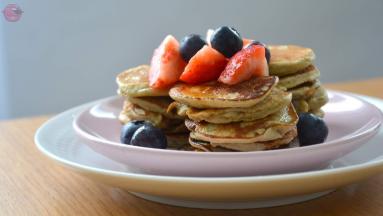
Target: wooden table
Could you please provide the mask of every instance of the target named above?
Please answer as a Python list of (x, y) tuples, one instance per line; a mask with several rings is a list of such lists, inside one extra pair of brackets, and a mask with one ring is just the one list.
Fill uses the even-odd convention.
[[(271, 208), (248, 210), (207, 210), (183, 208), (163, 205), (137, 198), (122, 190), (97, 183), (82, 177), (69, 170), (57, 165), (37, 151), (33, 141), (33, 137), (36, 130), (49, 117), (45, 116), (0, 122), (0, 215), (167, 215), (173, 215), (177, 216), (186, 215), (266, 215), (270, 216), (283, 215), (346, 215), (350, 216), (363, 215), (383, 215), (383, 175), (377, 176), (359, 184), (347, 186), (321, 198), (303, 203)], [(364, 81), (325, 85), (332, 89), (345, 90), (383, 98), (383, 78)]]

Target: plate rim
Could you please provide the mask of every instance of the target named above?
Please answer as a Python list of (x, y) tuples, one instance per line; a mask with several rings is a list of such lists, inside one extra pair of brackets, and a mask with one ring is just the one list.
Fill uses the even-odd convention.
[[(87, 108), (104, 100), (110, 99), (116, 96), (112, 96), (74, 107), (59, 114), (51, 118), (42, 124), (37, 130), (34, 137), (34, 140), (37, 147), (44, 155), (53, 160), (69, 167), (83, 171), (101, 175), (105, 175), (123, 178), (154, 181), (176, 182), (191, 183), (199, 183), (234, 184), (250, 182), (254, 183), (257, 182), (271, 181), (288, 180), (295, 180), (337, 174), (345, 174), (369, 169), (379, 169), (383, 168), (383, 158), (378, 160), (374, 160), (354, 165), (353, 165), (331, 169), (309, 171), (296, 173), (276, 174), (256, 176), (208, 177), (176, 176), (170, 176), (139, 173), (134, 173), (126, 171), (116, 171), (80, 164), (60, 157), (45, 149), (40, 142), (40, 134), (50, 125), (59, 119), (65, 117), (70, 114), (72, 116)], [(361, 99), (365, 102), (372, 104), (362, 99), (365, 98), (377, 101), (383, 103), (383, 100), (379, 98), (356, 94), (347, 92), (347, 94), (355, 96), (359, 99)], [(374, 105), (373, 104), (379, 111), (381, 110)], [(331, 91), (334, 92), (343, 92), (339, 91)]]

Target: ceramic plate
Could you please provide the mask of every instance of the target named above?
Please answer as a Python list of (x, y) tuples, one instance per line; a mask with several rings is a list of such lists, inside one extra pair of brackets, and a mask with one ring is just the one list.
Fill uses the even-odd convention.
[(324, 119), (329, 128), (329, 135), (325, 143), (311, 146), (289, 148), (265, 151), (241, 152), (199, 152), (156, 149), (126, 145), (119, 142), (121, 124), (117, 118), (122, 106), (123, 99), (119, 97), (110, 98), (102, 101), (80, 113), (75, 119), (73, 125), (76, 132), (83, 141), (93, 149), (109, 158), (145, 173), (162, 175), (183, 176), (246, 176), (288, 173), (322, 169), (328, 166), (330, 162), (354, 150), (364, 144), (376, 134), (382, 121), (382, 115), (379, 109), (373, 105), (350, 94), (333, 91), (329, 91), (329, 103), (323, 108), (326, 114)]
[[(251, 208), (273, 206), (299, 202), (320, 196), (338, 187), (357, 182), (382, 172), (383, 168), (383, 129), (364, 146), (349, 154), (332, 162), (330, 167), (322, 170), (287, 174), (244, 177), (183, 177), (152, 175), (139, 173), (131, 170), (124, 165), (114, 161), (96, 152), (78, 140), (72, 127), (73, 117), (101, 101), (90, 104), (84, 105), (65, 112), (49, 120), (36, 132), (35, 141), (38, 148), (42, 153), (60, 164), (70, 167), (73, 171), (97, 181), (128, 190), (141, 197), (163, 203), (188, 207), (233, 209), (238, 208)], [(364, 98), (383, 109), (383, 100)]]

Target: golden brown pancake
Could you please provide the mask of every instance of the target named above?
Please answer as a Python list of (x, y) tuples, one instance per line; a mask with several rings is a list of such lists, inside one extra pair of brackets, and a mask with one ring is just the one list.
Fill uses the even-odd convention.
[(297, 112), (297, 113), (308, 112), (313, 113), (317, 115), (323, 117), (324, 113), (324, 112), (319, 109), (329, 101), (326, 90), (321, 86), (320, 86), (316, 88), (315, 89), (314, 94), (312, 94), (309, 98), (299, 99), (294, 99), (293, 97), (293, 104)]
[(269, 70), (271, 75), (282, 76), (294, 73), (305, 68), (311, 64), (315, 58), (315, 55), (312, 49), (304, 47), (293, 45), (272, 45), (267, 47), (270, 49), (271, 57), (269, 65)]
[(242, 143), (254, 142), (260, 140), (264, 141), (279, 138), (287, 131), (295, 127), (298, 120), (298, 117), (292, 105), (291, 105), (278, 112), (265, 118), (250, 122), (239, 122), (223, 124), (215, 124), (204, 122), (196, 122), (189, 119), (185, 120), (185, 125), (190, 131), (194, 132), (198, 139), (207, 141), (211, 141), (225, 143), (231, 143), (235, 142)]
[(307, 112), (311, 109), (310, 108), (306, 100), (302, 99), (297, 99), (299, 100), (293, 100), (292, 102), (297, 113), (300, 113)]
[(290, 105), (282, 109), (278, 112), (262, 119), (250, 122), (240, 122), (224, 124), (215, 124), (204, 122), (197, 122), (187, 119), (184, 123), (191, 132), (190, 135), (189, 142), (193, 147), (202, 151), (252, 151), (265, 150), (277, 148), (284, 146), (291, 142), (297, 136), (296, 125), (298, 117), (292, 105)]
[(125, 101), (124, 106), (118, 118), (121, 122), (121, 123), (125, 124), (131, 121), (136, 120), (142, 120), (151, 122), (153, 125), (159, 128), (164, 130), (164, 132), (171, 133), (184, 133), (188, 131), (185, 126), (183, 120), (179, 119), (170, 119), (164, 116), (159, 113), (149, 111), (127, 101)]
[(319, 109), (327, 103), (329, 99), (326, 91), (324, 88), (324, 87), (321, 86), (317, 88), (313, 96), (307, 100), (307, 102), (310, 108), (310, 110), (317, 110)]
[(325, 114), (323, 110), (321, 109), (317, 109), (319, 110), (310, 110), (309, 112), (319, 117), (323, 118)]
[(248, 107), (253, 106), (265, 98), (269, 94), (271, 90), (278, 82), (278, 77), (270, 76), (263, 77), (257, 77), (235, 85), (228, 85), (217, 82), (213, 82), (197, 85), (179, 84), (170, 89), (169, 95), (176, 101), (196, 108), (218, 108), (241, 107)]
[(284, 137), (277, 139), (268, 141), (251, 143), (211, 143), (203, 141), (197, 139), (189, 138), (189, 142), (193, 147), (202, 151), (219, 151), (217, 152), (226, 151), (258, 151), (275, 149), (280, 148), (287, 145), (294, 140), (297, 135), (297, 131), (295, 127), (293, 129), (286, 133)]
[(168, 96), (168, 90), (158, 89), (153, 89), (149, 86), (148, 75), (150, 67), (149, 65), (141, 65), (134, 68), (129, 69), (121, 73), (117, 76), (116, 81), (119, 87), (118, 92), (120, 95), (128, 97), (133, 97), (154, 96)]
[(176, 114), (167, 112), (168, 107), (173, 101), (170, 97), (164, 96), (160, 96), (156, 97), (130, 97), (125, 99), (132, 103), (144, 108), (145, 110), (162, 114), (168, 118), (175, 119), (182, 119), (184, 118)]
[(285, 92), (277, 88), (273, 88), (268, 96), (257, 104), (255, 106), (242, 108), (218, 108), (202, 109), (194, 108), (178, 102), (174, 102), (170, 105), (168, 109), (169, 113), (176, 113), (181, 116), (186, 117), (194, 121), (204, 121), (212, 123), (220, 124), (233, 122), (246, 121), (252, 121), (263, 118), (273, 113), (277, 112), (291, 103), (292, 98), (290, 93)]
[(315, 67), (315, 66), (311, 65), (293, 74), (288, 76), (280, 77), (279, 81), (278, 86), (282, 86), (288, 89), (296, 87), (304, 83), (308, 82), (312, 82), (319, 78), (320, 74), (319, 70)]
[(321, 85), (319, 80), (316, 80), (312, 82), (307, 82), (293, 88), (288, 89), (289, 92), (292, 93), (292, 96), (294, 100), (305, 99), (307, 99), (313, 96), (317, 88)]

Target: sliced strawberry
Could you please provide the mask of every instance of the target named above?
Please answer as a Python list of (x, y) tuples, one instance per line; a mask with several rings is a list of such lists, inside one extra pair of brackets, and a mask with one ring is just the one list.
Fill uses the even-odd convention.
[(250, 44), (253, 40), (252, 39), (242, 38), (243, 43), (243, 47), (245, 47)]
[(265, 56), (265, 48), (260, 45), (252, 45), (243, 49), (235, 54), (229, 61), (226, 67), (220, 76), (218, 80), (219, 81), (226, 84), (233, 85), (249, 79), (253, 76), (268, 76), (268, 67), (267, 62)]
[(186, 63), (182, 58), (179, 51), (179, 44), (177, 40), (172, 36), (168, 35), (163, 41), (159, 47), (155, 50), (151, 62), (151, 66), (149, 72), (149, 83), (151, 87), (156, 88), (167, 88), (177, 82), (185, 67)]
[(216, 80), (224, 69), (227, 63), (227, 59), (220, 53), (213, 48), (207, 45), (206, 45), (196, 53), (190, 60), (180, 78), (180, 80), (190, 84), (196, 84)]

